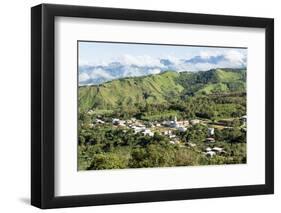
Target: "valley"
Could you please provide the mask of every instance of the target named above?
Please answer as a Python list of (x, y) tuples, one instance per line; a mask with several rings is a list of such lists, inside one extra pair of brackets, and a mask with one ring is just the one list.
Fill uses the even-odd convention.
[(109, 81), (96, 85), (80, 86), (78, 93), (79, 102), (78, 129), (79, 134), (78, 141), (78, 170), (156, 167), (232, 164), (246, 163), (246, 75), (246, 69), (213, 69), (205, 72), (177, 72), (170, 70), (157, 74), (138, 77), (130, 77)]

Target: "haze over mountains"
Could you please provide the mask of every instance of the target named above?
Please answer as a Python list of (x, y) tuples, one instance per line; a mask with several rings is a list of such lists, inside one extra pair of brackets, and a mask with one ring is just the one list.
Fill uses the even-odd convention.
[(174, 57), (166, 58), (154, 58), (147, 55), (141, 56), (123, 55), (118, 59), (107, 62), (102, 62), (93, 64), (89, 63), (79, 63), (79, 85), (97, 85), (114, 79), (118, 79), (126, 77), (133, 77), (144, 76), (152, 74), (158, 74), (170, 70), (174, 70), (175, 72), (190, 71), (205, 71), (218, 68), (226, 68), (245, 69), (247, 64), (246, 53), (234, 50), (233, 51), (223, 52), (201, 53), (200, 55), (196, 55), (187, 59), (173, 58)]

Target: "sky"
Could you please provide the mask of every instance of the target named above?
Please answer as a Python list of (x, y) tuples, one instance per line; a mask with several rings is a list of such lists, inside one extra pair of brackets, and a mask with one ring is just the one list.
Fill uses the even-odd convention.
[(247, 48), (206, 47), (202, 46), (164, 45), (158, 45), (127, 43), (93, 42), (88, 42), (80, 41), (78, 44), (79, 59), (78, 57), (79, 79), (79, 85), (83, 85), (100, 84), (115, 79), (127, 77), (140, 76), (160, 73), (168, 70), (172, 70), (177, 72), (188, 71), (205, 71), (216, 68), (246, 68), (247, 64)]

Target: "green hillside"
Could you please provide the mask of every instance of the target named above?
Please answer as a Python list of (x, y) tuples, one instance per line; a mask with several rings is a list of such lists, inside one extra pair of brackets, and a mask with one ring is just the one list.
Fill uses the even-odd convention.
[(163, 103), (180, 98), (188, 98), (188, 96), (203, 95), (218, 93), (244, 92), (246, 87), (246, 70), (220, 69), (198, 72), (182, 72), (178, 73), (173, 71), (167, 71), (160, 74), (140, 77), (134, 77), (119, 79), (104, 83), (100, 85), (84, 86), (79, 87), (79, 108), (83, 111), (91, 109), (107, 110), (114, 109), (119, 106), (124, 105), (132, 105), (142, 103)]

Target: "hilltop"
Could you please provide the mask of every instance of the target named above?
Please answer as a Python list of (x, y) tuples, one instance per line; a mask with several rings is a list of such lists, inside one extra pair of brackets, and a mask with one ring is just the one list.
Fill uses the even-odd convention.
[(114, 109), (121, 105), (132, 105), (140, 103), (163, 103), (180, 98), (185, 99), (191, 96), (199, 96), (217, 93), (246, 92), (246, 70), (238, 69), (213, 69), (208, 71), (190, 72), (184, 72), (166, 71), (159, 74), (137, 77), (131, 77), (109, 81), (99, 85), (83, 86), (79, 86), (79, 106), (80, 110), (99, 109)]

